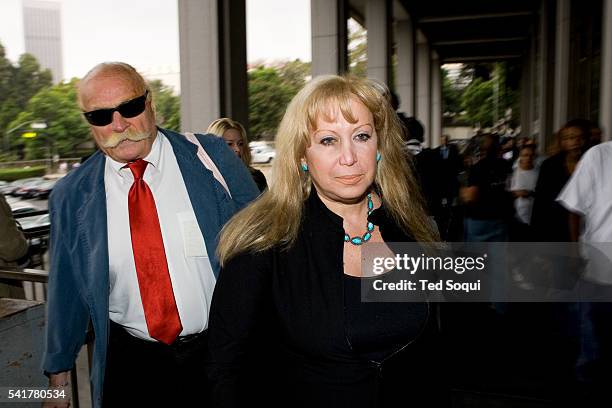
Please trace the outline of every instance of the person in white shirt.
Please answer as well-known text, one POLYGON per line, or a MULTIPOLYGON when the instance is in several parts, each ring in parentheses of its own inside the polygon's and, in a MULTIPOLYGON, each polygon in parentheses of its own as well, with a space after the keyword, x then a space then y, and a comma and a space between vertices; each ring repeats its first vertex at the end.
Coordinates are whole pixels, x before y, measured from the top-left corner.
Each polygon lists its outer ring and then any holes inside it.
MULTIPOLYGON (((591 148, 585 153, 579 162, 574 173, 556 200, 571 212, 570 223, 570 234, 573 241, 581 241, 597 248, 612 259, 609 246, 612 241, 612 184, 609 179, 612 174, 612 142, 607 142, 591 148), (581 225, 585 227, 581 230, 581 225)), ((591 281, 608 285, 612 285, 612 269, 593 264, 587 268, 586 278, 591 281)))
MULTIPOLYGON (((208 314, 220 266, 216 254, 217 237, 225 222, 238 210, 259 194, 247 169, 222 140, 212 135, 197 135, 197 140, 221 174, 221 181, 198 157, 198 146, 180 134, 157 127, 152 93, 142 76, 129 64, 114 62, 98 64, 78 84, 78 101, 99 150, 57 184, 50 198, 51 238, 46 347, 43 367, 52 387, 65 386, 90 322, 95 336, 91 375, 93 406, 189 406, 196 400, 205 404, 208 396, 206 366, 208 314)), ((46 406, 67 406, 68 401, 60 401, 46 406)))
MULTIPOLYGON (((546 155, 538 151, 538 147, 536 142, 533 137, 524 137, 518 139, 517 144, 518 151, 522 150, 523 147, 532 147, 535 153, 535 157, 533 162, 534 168, 539 169, 545 159, 547 158, 546 155)), ((520 153, 519 156, 512 164, 512 169, 514 170, 518 167, 519 163, 520 153)))
POLYGON ((511 179, 510 191, 515 199, 514 202, 517 220, 523 224, 529 225, 531 220, 531 216, 534 198, 534 193, 539 171, 535 166, 535 148, 528 145, 522 147, 519 153, 518 166, 513 172, 511 179))
POLYGON ((588 392, 598 398, 609 393, 608 389, 612 376, 612 302, 611 290, 612 280, 612 183, 610 179, 612 172, 612 142, 607 142, 592 147, 584 154, 572 176, 558 197, 558 201, 570 212, 570 232, 572 240, 582 242, 582 254, 587 262, 584 277, 590 296, 598 296, 593 303, 581 303, 581 322, 580 326, 581 352, 577 365, 579 377, 595 387, 588 392))

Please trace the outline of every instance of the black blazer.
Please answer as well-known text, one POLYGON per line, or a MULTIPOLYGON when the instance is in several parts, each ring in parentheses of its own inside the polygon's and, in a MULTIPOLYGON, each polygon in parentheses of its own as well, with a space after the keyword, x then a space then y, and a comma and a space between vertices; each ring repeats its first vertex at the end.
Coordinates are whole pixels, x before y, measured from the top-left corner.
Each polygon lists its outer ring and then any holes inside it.
MULTIPOLYGON (((351 350, 346 334, 343 293, 343 219, 327 209, 314 191, 305 203, 304 214, 297 240, 289 250, 274 249, 256 254, 244 254, 231 259, 221 273, 213 297, 209 326, 211 361, 210 375, 213 381, 215 406, 234 407, 251 405, 257 400, 266 406, 352 407, 405 406, 432 406, 432 398, 440 397, 440 392, 430 394, 431 389, 437 387, 432 379, 435 370, 434 321, 428 303, 389 303, 390 307, 398 307, 405 318, 405 342, 394 355, 380 364, 365 360, 351 350)), ((411 241, 380 208, 370 214, 370 220, 378 226, 385 242, 411 241)))

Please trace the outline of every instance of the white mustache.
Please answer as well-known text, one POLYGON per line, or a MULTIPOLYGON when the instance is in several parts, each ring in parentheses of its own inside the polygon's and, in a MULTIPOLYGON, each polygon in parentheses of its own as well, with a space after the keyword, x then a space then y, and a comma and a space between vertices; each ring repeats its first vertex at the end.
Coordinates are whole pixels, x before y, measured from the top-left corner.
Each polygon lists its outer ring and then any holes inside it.
POLYGON ((146 139, 150 137, 147 133, 141 132, 126 131, 122 133, 117 133, 113 132, 108 139, 103 142, 102 145, 103 148, 114 148, 120 143, 126 140, 137 142, 146 139))

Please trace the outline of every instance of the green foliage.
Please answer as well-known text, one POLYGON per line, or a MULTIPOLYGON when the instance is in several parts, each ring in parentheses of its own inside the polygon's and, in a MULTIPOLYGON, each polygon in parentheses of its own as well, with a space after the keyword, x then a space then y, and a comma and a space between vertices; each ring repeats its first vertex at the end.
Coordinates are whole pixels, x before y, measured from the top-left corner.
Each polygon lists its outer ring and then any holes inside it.
POLYGON ((348 55, 349 72, 354 75, 360 77, 367 77, 367 31, 356 22, 349 24, 348 55))
POLYGON ((443 106, 443 112, 447 113, 458 114, 461 112, 461 97, 462 91, 457 85, 452 83, 448 76, 448 72, 442 67, 442 84, 443 106))
POLYGON ((277 128, 287 106, 293 95, 293 90, 283 82, 277 70, 273 68, 259 67, 248 73, 249 93, 249 121, 251 137, 252 140, 264 139, 269 140, 273 139, 277 128))
POLYGON ((493 98, 493 81, 484 81, 480 78, 475 78, 466 88, 462 96, 461 103, 462 108, 464 109, 467 120, 474 125, 478 124, 482 127, 493 125, 493 107, 494 103, 493 98))
POLYGON ((250 140, 272 140, 288 104, 298 91, 304 86, 306 78, 310 71, 310 64, 296 60, 288 63, 278 68, 260 66, 248 72, 249 102, 249 114, 250 140))
POLYGON ((467 65, 463 67, 460 77, 461 81, 471 80, 464 90, 460 98, 462 108, 465 112, 465 118, 469 123, 483 127, 489 127, 495 125, 501 118, 509 121, 510 125, 515 126, 519 116, 519 92, 508 83, 507 73, 509 69, 506 63, 495 63, 492 64, 467 65), (511 116, 506 118, 506 112, 511 109, 511 116))
POLYGON ((174 94, 171 88, 163 84, 162 80, 149 81, 149 85, 152 91, 155 105, 157 123, 164 128, 180 132, 180 125, 181 121, 180 116, 180 97, 175 95, 174 94))
POLYGON ((43 120, 47 125, 46 129, 35 130, 38 135, 31 139, 24 139, 17 137, 12 137, 12 143, 14 147, 25 145, 25 159, 36 159, 49 157, 55 154, 65 157, 74 157, 83 154, 77 146, 90 140, 89 128, 85 121, 77 104, 76 91, 76 78, 70 82, 58 84, 48 88, 44 88, 31 98, 25 110, 17 116, 10 126, 14 126, 32 120, 43 120))
POLYGON ((46 171, 46 167, 42 166, 35 166, 37 167, 17 168, 8 168, 0 169, 0 180, 7 181, 13 181, 25 178, 34 177, 40 177, 45 175, 46 171))
POLYGON ((305 85, 306 79, 310 75, 311 69, 311 64, 308 62, 303 62, 298 59, 288 62, 281 66, 278 70, 283 83, 290 87, 295 94, 305 85))
POLYGON ((52 75, 49 69, 42 69, 34 56, 26 53, 20 56, 12 81, 13 94, 11 95, 19 106, 25 106, 31 97, 36 94, 39 90, 49 87, 52 83, 52 75))
POLYGON ((31 97, 44 88, 51 86, 52 82, 52 76, 49 70, 41 68, 35 57, 29 54, 23 54, 15 66, 6 58, 4 46, 0 45, 0 134, 4 135, 6 130, 10 129, 9 124, 26 106, 31 97))

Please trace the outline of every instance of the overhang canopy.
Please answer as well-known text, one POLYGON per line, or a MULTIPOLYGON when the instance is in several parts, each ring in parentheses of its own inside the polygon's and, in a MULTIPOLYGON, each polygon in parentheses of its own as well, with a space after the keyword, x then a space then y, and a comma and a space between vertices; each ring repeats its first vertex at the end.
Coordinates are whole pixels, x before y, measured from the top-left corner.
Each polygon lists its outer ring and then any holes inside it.
MULTIPOLYGON (((487 0, 465 0, 458 2, 437 1, 433 0, 427 1, 395 0, 396 4, 394 15, 396 20, 401 20, 404 13, 398 13, 397 3, 409 13, 415 26, 425 34, 431 46, 438 54, 442 63, 459 62, 483 62, 519 58, 528 50, 529 39, 535 34, 531 31, 537 18, 540 2, 531 0, 511 0, 507 1, 487 0)), ((364 0, 350 0, 351 14, 359 20, 364 16, 364 0)))

